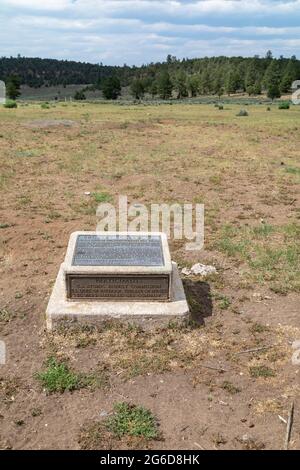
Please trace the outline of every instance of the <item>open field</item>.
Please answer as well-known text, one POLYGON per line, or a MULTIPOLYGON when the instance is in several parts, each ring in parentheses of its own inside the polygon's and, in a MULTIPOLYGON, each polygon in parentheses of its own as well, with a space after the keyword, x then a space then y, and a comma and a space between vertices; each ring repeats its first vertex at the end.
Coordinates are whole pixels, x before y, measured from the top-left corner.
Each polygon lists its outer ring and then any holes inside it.
POLYGON ((0 109, 0 339, 6 342, 8 362, 0 367, 0 448, 121 448, 140 447, 179 449, 270 449, 283 447, 286 426, 280 417, 287 419, 291 403, 296 402, 290 449, 300 449, 300 397, 299 366, 292 364, 292 342, 300 339, 299 208, 300 158, 300 108, 295 106, 288 110, 280 110, 274 104, 268 112, 265 105, 247 106, 249 117, 237 117, 240 106, 227 104, 222 111, 212 105, 177 104, 156 106, 79 103, 59 103, 45 110, 39 104, 25 103, 14 109, 0 109), (116 201, 119 194, 127 195, 130 203, 197 202, 205 204, 205 249, 200 252, 184 251, 185 241, 170 243, 172 257, 181 267, 200 262, 216 266, 218 274, 206 280, 194 277, 183 280, 195 322, 180 328, 175 325, 151 333, 107 323, 102 331, 70 330, 46 333, 44 314, 49 296, 71 232, 78 230, 95 230, 95 209, 99 200, 116 201), (116 403, 125 401, 148 408, 158 420, 160 433, 156 440, 126 439, 102 431, 101 421, 116 403), (50 357, 56 374, 56 361, 65 361, 63 387, 55 392, 51 376, 40 374, 50 357), (63 120, 61 125, 54 125, 53 120, 63 120))

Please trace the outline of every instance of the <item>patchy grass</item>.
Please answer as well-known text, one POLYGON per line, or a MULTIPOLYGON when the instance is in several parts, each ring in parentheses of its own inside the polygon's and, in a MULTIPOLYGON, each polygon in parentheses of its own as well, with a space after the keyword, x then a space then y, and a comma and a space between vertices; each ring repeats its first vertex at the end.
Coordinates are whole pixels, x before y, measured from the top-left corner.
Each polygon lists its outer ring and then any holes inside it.
POLYGON ((222 389, 233 395, 238 393, 241 392, 241 389, 232 384, 230 381, 224 381, 221 386, 222 389))
POLYGON ((78 374, 71 371, 66 363, 62 362, 58 362, 54 357, 50 357, 46 363, 46 369, 36 374, 37 379, 46 390, 47 392, 51 393, 58 392, 62 393, 66 391, 72 391, 80 388, 81 384, 81 380, 78 374))
POLYGON ((162 435, 158 428, 158 421, 151 411, 144 407, 125 402, 121 402, 114 405, 113 413, 100 421, 94 421, 86 423, 82 428, 80 432, 78 441, 81 449, 86 450, 115 449, 145 449, 152 448, 155 441, 162 440, 162 435))
POLYGON ((258 377, 262 377, 266 378, 273 377, 276 375, 274 370, 265 365, 261 365, 257 366, 251 366, 249 370, 251 377, 258 378, 258 377))
POLYGON ((18 393, 21 383, 20 379, 18 377, 10 378, 0 377, 0 403, 9 404, 13 403, 15 400, 16 394, 18 393))
POLYGON ((233 226, 225 225, 222 229, 221 236, 215 244, 215 247, 228 256, 247 264, 249 269, 244 273, 244 277, 261 284, 269 282, 274 291, 285 293, 289 291, 295 291, 300 292, 300 272, 299 268, 300 258, 300 252, 298 240, 299 232, 299 224, 294 223, 276 227, 269 225, 262 225, 251 228, 245 226, 238 228, 233 226))
POLYGON ((288 173, 295 175, 300 175, 300 169, 299 167, 287 166, 286 168, 285 166, 285 171, 288 173))
POLYGON ((6 309, 0 309, 0 323, 9 323, 7 322, 11 321, 14 316, 14 314, 6 309))
POLYGON ((96 192, 92 193, 92 198, 93 196, 94 200, 96 203, 111 202, 112 198, 111 195, 105 192, 96 192))
MULTIPOLYGON (((256 403, 270 396, 296 398, 299 391, 296 386, 289 342, 299 338, 299 329, 278 333, 271 325, 294 322, 299 288, 299 249, 300 225, 298 173, 300 107, 293 107, 285 114, 273 104, 271 113, 266 112, 266 105, 250 105, 247 119, 234 117, 242 105, 227 103, 222 112, 214 107, 213 98, 210 105, 146 105, 79 103, 57 103, 55 108, 46 111, 34 102, 11 110, 0 109, 1 156, 0 163, 1 223, 13 223, 13 228, 0 230, 0 246, 1 292, 6 293, 1 308, 15 313, 19 321, 6 322, 9 316, 5 312, 0 328, 6 334, 9 350, 15 335, 21 334, 22 340, 14 344, 13 358, 22 374, 22 389, 7 395, 1 420, 5 434, 15 447, 21 448, 24 443, 24 433, 10 425, 20 418, 25 420, 27 447, 65 444, 70 448, 75 444, 78 431, 71 427, 66 432, 54 420, 53 410, 60 405, 61 397, 53 392, 50 411, 38 386, 36 404, 53 425, 53 433, 36 435, 37 418, 32 418, 25 399, 32 387, 31 369, 46 372, 47 366, 40 366, 43 357, 65 358, 62 382, 68 387, 86 387, 88 391, 65 393, 61 418, 65 421, 70 410, 74 413, 78 427, 90 417, 91 402, 100 404, 93 417, 112 399, 97 389, 112 384, 114 391, 125 387, 127 400, 149 403, 156 392, 164 403, 159 416, 164 425, 166 443, 159 442, 160 448, 178 448, 198 442, 206 448, 215 448, 211 435, 225 429, 226 448, 260 447, 249 439, 238 442, 234 438, 244 436, 247 425, 234 426, 245 417, 244 403, 256 403), (129 203, 177 203, 203 202, 205 206, 205 250, 186 252, 183 241, 171 241, 171 257, 182 267, 200 262, 216 265, 219 274, 202 280, 185 278, 184 284, 195 322, 184 326, 175 325, 149 332, 130 327, 107 324, 97 332, 93 330, 57 332, 44 333, 41 306, 49 296, 57 267, 62 262, 70 233, 76 230, 95 230, 97 204, 111 195, 112 202, 116 194, 127 194, 129 203), (170 414, 181 400, 170 401, 170 389, 183 388, 187 403, 184 415, 190 425, 184 445, 184 432, 174 433, 170 414), (221 388, 219 366, 243 374, 238 381, 221 388), (260 364, 270 367, 277 377, 252 378, 248 367, 260 364), (219 394, 232 396, 236 405, 228 415, 224 404, 215 404, 215 388, 219 394), (206 411, 211 405, 215 418, 214 425, 203 437, 198 435, 197 422, 203 418, 203 427, 212 425, 206 411), (236 354, 265 344, 277 347, 251 354, 236 354), (48 115, 55 120, 71 120, 76 126, 49 125, 48 115), (36 151, 42 158, 21 154, 18 158, 15 152, 36 151), (70 366, 78 360, 87 374, 70 366), (40 120, 42 125, 34 128, 26 125, 34 120, 40 120), (230 395, 231 391, 241 383, 242 393, 230 395), (260 322, 270 323, 270 331, 264 332, 260 322), (207 396, 205 384, 209 382, 212 389, 207 396), (67 381, 68 373, 74 380, 67 381), (288 294, 283 300, 279 295, 288 294)), ((87 448, 139 448, 158 444, 144 438, 124 435, 119 439, 99 420, 87 426, 81 446, 87 448)), ((251 434, 272 448, 281 443, 281 422, 268 415, 264 420, 246 419, 256 425, 251 434), (265 432, 272 425, 275 433, 265 432)), ((282 408, 281 416, 286 416, 287 399, 281 398, 282 408)), ((299 439, 294 435, 293 447, 299 447, 299 439)))
POLYGON ((102 388, 108 383, 104 375, 105 374, 82 374, 76 373, 70 370, 68 364, 65 362, 59 362, 55 357, 50 357, 46 362, 46 368, 35 375, 36 378, 46 390, 49 393, 53 393, 57 392, 62 393, 66 391, 73 391, 82 388, 88 387, 93 389, 98 388, 102 388))
POLYGON ((261 333, 268 331, 269 329, 268 327, 260 323, 256 322, 249 328, 249 330, 252 334, 261 333))
POLYGON ((25 150, 19 150, 15 152, 15 156, 17 157, 26 158, 35 157, 39 156, 39 151, 38 151, 35 149, 29 150, 31 149, 27 149, 25 150))
POLYGON ((108 419, 107 424, 108 429, 116 436, 120 437, 124 435, 134 436, 135 437, 140 436, 149 439, 156 439, 158 436, 158 430, 157 421, 151 412, 151 411, 141 406, 137 406, 129 403, 123 402, 115 404, 113 416, 108 419))

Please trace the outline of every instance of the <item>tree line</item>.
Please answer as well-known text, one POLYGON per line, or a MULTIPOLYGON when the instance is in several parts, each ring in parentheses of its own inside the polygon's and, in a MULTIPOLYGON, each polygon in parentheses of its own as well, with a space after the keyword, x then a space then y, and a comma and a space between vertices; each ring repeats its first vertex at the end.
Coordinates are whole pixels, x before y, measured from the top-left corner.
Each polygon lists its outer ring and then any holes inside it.
POLYGON ((163 99, 168 99, 172 97, 181 98, 212 94, 219 96, 241 92, 245 92, 250 95, 258 95, 264 91, 270 99, 278 98, 285 93, 289 93, 293 82, 300 78, 300 62, 294 55, 290 58, 273 58, 272 52, 268 51, 265 57, 254 56, 250 58, 238 57, 217 57, 194 59, 178 59, 174 56, 168 55, 164 62, 152 63, 140 67, 118 66, 105 66, 101 64, 92 64, 70 61, 62 61, 50 59, 28 58, 21 57, 0 59, 0 79, 4 80, 12 90, 16 84, 24 84, 35 87, 56 85, 81 84, 91 84, 76 94, 75 99, 85 99, 85 90, 101 89, 105 98, 110 99, 116 99, 121 95, 123 87, 129 87, 130 92, 135 99, 141 99, 146 94, 163 99))

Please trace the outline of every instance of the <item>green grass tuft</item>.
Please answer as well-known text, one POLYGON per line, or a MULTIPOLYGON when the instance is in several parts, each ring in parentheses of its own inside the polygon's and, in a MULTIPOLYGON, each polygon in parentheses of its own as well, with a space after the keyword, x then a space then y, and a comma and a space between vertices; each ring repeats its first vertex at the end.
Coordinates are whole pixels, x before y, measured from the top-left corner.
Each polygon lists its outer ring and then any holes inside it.
POLYGON ((292 174, 296 174, 296 175, 300 174, 300 168, 296 167, 289 166, 285 167, 285 171, 288 173, 292 174))
POLYGON ((254 366, 250 367, 250 375, 255 378, 262 377, 266 378, 275 376, 275 372, 271 369, 268 367, 264 365, 260 365, 262 366, 254 366))
POLYGON ((110 202, 112 199, 111 195, 107 194, 109 193, 101 192, 94 192, 93 194, 92 192, 93 199, 94 197, 95 202, 99 203, 106 202, 110 202))
POLYGON ((147 439, 154 439, 158 437, 158 429, 156 419, 150 411, 143 407, 130 404, 125 402, 115 404, 114 409, 114 415, 108 419, 107 426, 112 433, 119 438, 124 435, 133 436, 141 436, 147 439))
POLYGON ((241 389, 237 387, 230 382, 228 381, 224 381, 221 386, 222 388, 223 389, 227 391, 228 393, 232 394, 236 394, 242 391, 241 390, 241 389))
POLYGON ((80 388, 80 377, 75 373, 71 371, 68 366, 65 362, 59 362, 55 357, 50 357, 46 362, 46 369, 43 371, 36 374, 36 377, 40 382, 45 389, 50 393, 58 392, 62 393, 65 391, 71 391, 80 388))

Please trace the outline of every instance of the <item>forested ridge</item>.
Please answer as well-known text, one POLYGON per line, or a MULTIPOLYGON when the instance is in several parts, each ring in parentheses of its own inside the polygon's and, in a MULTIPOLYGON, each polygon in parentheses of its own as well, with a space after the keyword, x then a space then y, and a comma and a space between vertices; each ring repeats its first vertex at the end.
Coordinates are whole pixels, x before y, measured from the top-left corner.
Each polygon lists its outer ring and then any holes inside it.
POLYGON ((90 84, 97 88, 102 88, 104 83, 112 77, 120 82, 121 87, 130 86, 133 94, 137 99, 147 92, 153 96, 158 95, 162 98, 167 98, 174 94, 179 98, 201 94, 214 94, 218 95, 235 93, 239 91, 246 91, 249 95, 258 94, 273 87, 273 95, 288 93, 294 80, 300 79, 300 62, 294 55, 290 58, 273 58, 271 51, 268 51, 265 57, 210 57, 178 60, 175 56, 168 55, 164 62, 152 63, 138 67, 132 66, 106 66, 101 63, 97 64, 62 60, 20 57, 0 57, 0 79, 6 81, 12 76, 17 76, 21 84, 33 87, 79 84, 85 85, 90 84))

